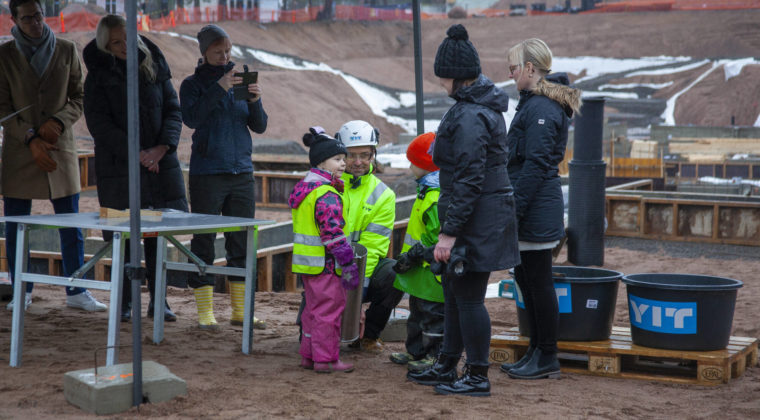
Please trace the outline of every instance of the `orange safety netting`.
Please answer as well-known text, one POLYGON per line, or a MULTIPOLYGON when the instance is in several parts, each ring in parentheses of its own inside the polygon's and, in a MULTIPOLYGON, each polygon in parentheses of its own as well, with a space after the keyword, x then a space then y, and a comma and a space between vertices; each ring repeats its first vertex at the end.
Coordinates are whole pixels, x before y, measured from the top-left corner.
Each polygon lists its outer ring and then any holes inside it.
POLYGON ((607 1, 598 5, 595 9, 582 12, 580 13, 600 13, 623 12, 654 11, 681 10, 712 10, 747 9, 760 8, 760 0, 624 0, 620 1, 607 1))
MULTIPOLYGON (((232 8, 222 6, 208 7, 179 8, 164 16, 153 16, 138 14, 138 30, 169 30, 177 25, 235 20, 257 20, 288 23, 298 23, 316 20, 323 8, 319 6, 293 10, 267 10, 232 8)), ((707 10, 760 8, 760 0, 630 0, 614 1, 610 0, 597 4, 597 8, 580 13, 602 13, 679 10, 707 10)), ((333 18, 337 20, 375 21, 412 20, 412 9, 391 9, 360 6, 336 5, 333 18)), ((45 18, 46 22, 55 33, 65 32, 93 31, 101 16, 87 11, 78 11, 45 18)), ((509 15, 510 10, 483 9, 471 11, 471 15, 477 17, 500 17, 509 15)), ((9 35, 13 24, 10 15, 0 15, 0 36, 9 35)), ((447 16, 443 13, 421 13, 421 19, 441 19, 447 16)), ((528 15, 564 14, 529 10, 528 15)))
POLYGON ((673 8, 676 10, 710 10, 733 9, 741 9, 760 8, 760 0, 675 0, 673 8))

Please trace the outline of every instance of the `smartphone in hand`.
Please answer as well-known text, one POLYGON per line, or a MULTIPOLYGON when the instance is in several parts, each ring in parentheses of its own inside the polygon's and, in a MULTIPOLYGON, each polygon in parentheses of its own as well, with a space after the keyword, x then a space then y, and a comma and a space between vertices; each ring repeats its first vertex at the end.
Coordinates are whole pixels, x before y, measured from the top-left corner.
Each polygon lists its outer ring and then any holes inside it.
POLYGON ((248 92, 248 85, 257 83, 258 79, 258 71, 249 71, 247 65, 244 65, 244 72, 234 74, 235 77, 242 77, 243 79, 242 83, 234 85, 233 88, 234 100, 245 100, 250 99, 254 97, 254 95, 248 92))

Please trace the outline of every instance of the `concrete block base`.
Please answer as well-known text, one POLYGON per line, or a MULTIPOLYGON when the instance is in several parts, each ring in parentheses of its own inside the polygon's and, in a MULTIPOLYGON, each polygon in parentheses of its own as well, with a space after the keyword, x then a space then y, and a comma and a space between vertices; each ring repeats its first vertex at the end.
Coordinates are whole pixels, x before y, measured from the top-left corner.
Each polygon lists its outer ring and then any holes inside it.
MULTIPOLYGON (((85 411, 99 415, 112 414, 126 411, 132 407, 133 395, 133 367, 131 362, 112 366, 98 367, 96 377, 94 368, 68 372, 64 376, 64 394, 67 401, 85 411)), ((173 374, 163 365, 150 361, 144 361, 142 365, 143 375, 143 395, 147 402, 155 403, 169 400, 179 395, 187 395, 187 386, 185 381, 173 374)))
POLYGON ((392 313, 390 318, 384 329, 380 335, 380 339, 385 342, 405 342, 407 335, 407 322, 409 315, 409 311, 401 308, 396 308, 392 313))

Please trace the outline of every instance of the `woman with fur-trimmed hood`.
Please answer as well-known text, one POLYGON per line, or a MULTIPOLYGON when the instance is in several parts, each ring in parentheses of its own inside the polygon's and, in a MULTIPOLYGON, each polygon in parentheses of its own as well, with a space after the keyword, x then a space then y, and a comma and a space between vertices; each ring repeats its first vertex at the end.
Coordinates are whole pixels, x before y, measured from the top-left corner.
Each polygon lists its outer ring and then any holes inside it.
POLYGON ((502 365, 501 369, 516 379, 535 379, 558 376, 560 372, 557 351, 558 307, 551 274, 552 258, 551 251, 564 236, 563 203, 558 166, 563 159, 567 141, 569 120, 581 105, 581 91, 570 87, 566 73, 551 73, 552 53, 543 41, 534 38, 523 41, 510 49, 508 55, 509 73, 521 95, 508 134, 509 157, 507 170, 514 187, 521 264, 515 268, 515 277, 522 293, 530 329, 530 343, 527 354, 516 363, 502 365))

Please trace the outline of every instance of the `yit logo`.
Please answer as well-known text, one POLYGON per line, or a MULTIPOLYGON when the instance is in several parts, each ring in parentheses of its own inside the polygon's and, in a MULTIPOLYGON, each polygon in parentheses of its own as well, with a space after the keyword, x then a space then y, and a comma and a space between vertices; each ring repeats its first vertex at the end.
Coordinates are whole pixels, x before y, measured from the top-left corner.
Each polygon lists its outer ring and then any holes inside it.
POLYGON ((697 302, 677 302, 659 301, 646 299, 629 294, 629 301, 630 317, 632 325, 645 330, 662 333, 677 334, 696 334, 697 330, 697 302))
POLYGON ((353 135, 351 136, 350 137, 350 141, 356 141, 361 140, 361 136, 357 135, 353 135))
MULTIPOLYGON (((559 309, 559 313, 572 313, 572 301, 571 284, 555 282, 554 286, 559 309)), ((521 291, 517 283, 515 283, 516 297, 516 303, 519 308, 525 309, 524 299, 521 291)))

